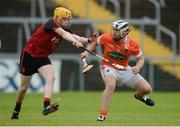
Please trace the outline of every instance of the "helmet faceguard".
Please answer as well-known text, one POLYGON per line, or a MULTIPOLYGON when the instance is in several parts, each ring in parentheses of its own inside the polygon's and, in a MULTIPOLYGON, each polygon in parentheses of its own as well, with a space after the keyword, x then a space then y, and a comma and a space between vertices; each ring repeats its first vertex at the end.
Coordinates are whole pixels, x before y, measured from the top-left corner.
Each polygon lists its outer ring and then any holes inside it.
POLYGON ((54 11, 54 17, 53 15, 54 19, 60 20, 64 18, 72 18, 71 11, 65 8, 61 7, 57 7, 54 11))
POLYGON ((123 20, 119 20, 112 23, 112 28, 117 31, 119 31, 119 38, 121 39, 127 35, 131 30, 129 25, 128 22, 127 22, 123 20))

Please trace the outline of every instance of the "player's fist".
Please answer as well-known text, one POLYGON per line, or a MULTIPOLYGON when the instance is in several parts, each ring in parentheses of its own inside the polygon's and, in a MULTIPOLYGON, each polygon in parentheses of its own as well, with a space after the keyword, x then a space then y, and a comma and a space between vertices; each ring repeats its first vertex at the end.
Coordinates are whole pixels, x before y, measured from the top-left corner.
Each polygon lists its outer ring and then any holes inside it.
POLYGON ((84 51, 84 52, 80 54, 80 58, 83 59, 88 57, 89 53, 86 51, 84 51))
POLYGON ((76 41, 72 44, 78 48, 83 47, 83 44, 80 42, 76 41))
POLYGON ((97 32, 93 32, 89 38, 88 37, 88 42, 92 42, 97 40, 96 39, 99 37, 99 33, 97 32))
POLYGON ((135 74, 139 73, 140 70, 139 66, 133 66, 132 68, 132 72, 135 74))

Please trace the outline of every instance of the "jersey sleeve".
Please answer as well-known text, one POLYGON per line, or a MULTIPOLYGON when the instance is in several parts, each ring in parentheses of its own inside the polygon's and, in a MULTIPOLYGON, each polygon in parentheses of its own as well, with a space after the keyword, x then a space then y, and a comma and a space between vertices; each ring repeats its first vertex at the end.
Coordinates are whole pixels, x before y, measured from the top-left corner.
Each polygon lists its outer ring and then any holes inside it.
POLYGON ((132 46, 132 52, 135 57, 138 57, 142 55, 142 51, 139 45, 137 45, 139 44, 133 41, 132 46))
POLYGON ((44 28, 46 32, 50 32, 55 31, 58 27, 56 23, 55 23, 53 19, 48 20, 44 25, 44 28))
POLYGON ((103 34, 99 37, 98 38, 97 42, 100 46, 100 44, 103 45, 104 45, 107 40, 106 38, 106 34, 103 34))
POLYGON ((62 27, 64 30, 72 34, 74 34, 74 32, 70 29, 68 29, 70 28, 66 29, 62 27))

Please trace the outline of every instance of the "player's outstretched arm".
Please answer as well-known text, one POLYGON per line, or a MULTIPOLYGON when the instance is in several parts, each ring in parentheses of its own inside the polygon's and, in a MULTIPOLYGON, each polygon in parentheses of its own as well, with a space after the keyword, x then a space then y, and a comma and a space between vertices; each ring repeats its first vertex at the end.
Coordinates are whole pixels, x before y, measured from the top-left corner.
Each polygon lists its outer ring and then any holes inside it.
POLYGON ((59 34, 61 36, 66 40, 70 42, 78 48, 81 47, 83 47, 83 44, 79 41, 74 38, 71 33, 70 33, 66 31, 61 28, 59 28, 54 31, 59 34))
POLYGON ((90 43, 94 41, 97 41, 95 40, 99 37, 99 33, 98 32, 94 32, 89 36, 91 37, 85 38, 87 37, 82 37, 75 34, 73 34, 73 37, 80 42, 84 44, 86 43, 90 43))
POLYGON ((84 44, 88 42, 88 38, 79 36, 75 34, 72 34, 73 37, 80 42, 84 44))

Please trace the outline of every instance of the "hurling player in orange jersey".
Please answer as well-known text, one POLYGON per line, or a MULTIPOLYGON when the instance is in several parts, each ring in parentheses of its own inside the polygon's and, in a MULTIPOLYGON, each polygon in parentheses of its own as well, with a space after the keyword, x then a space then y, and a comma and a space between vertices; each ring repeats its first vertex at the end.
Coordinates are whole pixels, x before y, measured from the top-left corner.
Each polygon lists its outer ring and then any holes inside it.
POLYGON ((19 118, 19 114, 23 100, 30 84, 32 77, 35 73, 37 73, 41 75, 45 81, 44 88, 44 98, 43 115, 47 115, 58 110, 58 103, 51 104, 51 98, 53 90, 54 83, 55 77, 55 73, 53 67, 49 58, 47 57, 51 54, 59 47, 61 47, 62 40, 64 39, 76 46, 77 48, 82 47, 84 43, 90 42, 90 38, 81 37, 71 32, 70 27, 71 11, 65 8, 61 7, 57 7, 54 11, 54 15, 53 17, 49 19, 39 27, 28 41, 25 46, 21 54, 20 61, 20 65, 21 81, 19 90, 17 92, 16 99, 16 103, 14 109, 12 113, 11 119, 17 119, 19 118))
MULTIPOLYGON (((99 114, 97 120, 99 121, 103 121, 107 118, 108 108, 110 104, 112 97, 112 95, 115 89, 116 85, 125 85, 136 90, 135 94, 135 98, 141 101, 149 106, 154 106, 155 103, 152 99, 145 95, 149 94, 152 90, 151 86, 150 85, 139 73, 140 69, 143 67, 144 63, 144 57, 141 49, 138 44, 129 37, 128 34, 131 30, 129 25, 127 21, 121 20, 119 20, 112 23, 112 33, 105 33, 98 37, 96 41, 88 45, 87 49, 91 51, 93 51, 98 45, 102 45, 104 49, 104 52, 103 57, 104 57, 114 63, 122 65, 128 68, 129 69, 124 70, 120 70, 107 62, 103 60, 102 60, 100 68, 101 74, 105 84, 105 88, 102 94, 101 100, 101 104, 99 114), (134 55, 136 59, 136 62, 135 66, 130 67, 128 64, 130 59, 130 55, 134 55)), ((82 58, 87 58, 89 54, 86 50, 79 56, 82 58)))

